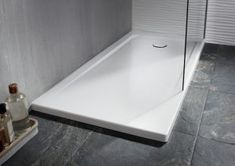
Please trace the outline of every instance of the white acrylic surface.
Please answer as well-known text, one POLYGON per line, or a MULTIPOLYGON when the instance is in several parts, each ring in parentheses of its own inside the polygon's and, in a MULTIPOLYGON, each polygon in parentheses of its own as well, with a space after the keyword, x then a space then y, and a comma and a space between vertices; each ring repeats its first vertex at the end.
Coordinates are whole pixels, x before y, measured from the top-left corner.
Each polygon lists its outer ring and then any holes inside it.
MULTIPOLYGON (((33 102, 32 107, 35 110, 84 122, 103 127, 152 139, 163 141, 167 141, 178 113, 184 95, 181 91, 183 67, 183 60, 184 40, 178 39, 161 38, 148 33, 133 32, 127 35, 110 47, 98 55, 88 63, 76 71, 63 81, 33 102), (164 49, 156 49, 151 44, 162 45, 169 45, 164 49)), ((188 65, 191 59, 197 61, 200 51, 195 56, 191 56, 188 65)), ((196 65, 192 65, 190 71, 196 65)))

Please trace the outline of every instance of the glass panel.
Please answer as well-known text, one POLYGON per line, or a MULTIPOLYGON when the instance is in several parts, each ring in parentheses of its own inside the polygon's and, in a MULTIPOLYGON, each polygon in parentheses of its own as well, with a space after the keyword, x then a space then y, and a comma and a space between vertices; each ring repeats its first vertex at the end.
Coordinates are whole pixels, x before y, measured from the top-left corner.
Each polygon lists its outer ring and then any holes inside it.
POLYGON ((188 80, 189 82, 190 75, 189 71, 193 69, 189 69, 190 67, 197 58, 196 56, 198 55, 197 50, 201 49, 205 35, 206 16, 208 0, 186 0, 187 5, 186 10, 186 17, 185 38, 185 59, 184 70, 183 89, 184 91, 186 84, 188 80))
POLYGON ((145 65, 139 68, 140 69, 137 73, 139 74, 142 81, 138 81, 139 87, 135 89, 143 89, 143 96, 145 101, 148 100, 152 102, 147 104, 155 107, 160 104, 179 93, 182 91, 183 73, 184 62, 185 42, 185 22, 186 10, 187 4, 185 0, 180 0, 176 1, 170 0, 133 0, 133 31, 141 34, 137 41, 138 41, 136 49, 144 46, 146 48, 141 49, 144 56, 145 61, 149 58, 149 62, 145 65), (148 82, 149 84, 146 88, 139 84, 144 82, 148 82))
POLYGON ((186 66, 189 61, 193 51, 194 51, 194 48, 203 41, 204 37, 204 33, 206 8, 206 0, 187 0, 188 6, 188 11, 187 30, 187 35, 186 58, 186 66))

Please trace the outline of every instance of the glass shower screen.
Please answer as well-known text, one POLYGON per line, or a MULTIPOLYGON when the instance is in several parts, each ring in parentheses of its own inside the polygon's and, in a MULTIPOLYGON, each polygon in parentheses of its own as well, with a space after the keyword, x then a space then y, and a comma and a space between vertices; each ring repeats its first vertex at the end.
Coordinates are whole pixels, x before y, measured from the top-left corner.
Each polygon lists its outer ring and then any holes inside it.
MULTIPOLYGON (((206 17, 208 2, 208 0, 186 0, 187 5, 185 33, 185 69, 184 74, 186 78, 188 74, 189 76, 189 70, 187 70, 187 66, 193 61, 194 57, 192 57, 194 52, 203 44, 205 36, 206 21, 206 17)), ((183 88, 185 88, 185 80, 184 79, 183 88)))
POLYGON ((133 31, 139 33, 143 34, 143 36, 148 36, 150 42, 145 42, 150 45, 150 47, 143 57, 146 58, 153 56, 150 64, 146 65, 146 70, 151 71, 151 67, 154 66, 155 69, 152 72, 151 79, 145 80, 147 81, 154 84, 152 85, 156 88, 147 87, 155 90, 149 94, 158 94, 154 98, 155 107, 156 106, 167 101, 174 96, 182 92, 183 74, 184 69, 185 47, 185 34, 186 24, 187 4, 186 0, 179 0, 175 1, 171 0, 133 0, 133 14, 132 12, 133 31))

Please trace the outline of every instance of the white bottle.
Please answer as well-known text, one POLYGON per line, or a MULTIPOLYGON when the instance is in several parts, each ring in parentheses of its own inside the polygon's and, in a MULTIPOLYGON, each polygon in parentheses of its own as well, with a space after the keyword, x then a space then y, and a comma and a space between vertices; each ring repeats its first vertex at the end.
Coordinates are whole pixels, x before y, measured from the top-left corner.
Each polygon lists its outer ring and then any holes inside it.
POLYGON ((15 131, 18 131, 26 129, 29 127, 29 120, 28 115, 29 117, 28 110, 28 103, 26 99, 26 96, 22 93, 18 92, 18 89, 17 84, 14 83, 9 85, 9 91, 10 95, 11 96, 7 97, 6 102, 8 106, 12 118, 13 124, 13 128, 14 126, 15 131))

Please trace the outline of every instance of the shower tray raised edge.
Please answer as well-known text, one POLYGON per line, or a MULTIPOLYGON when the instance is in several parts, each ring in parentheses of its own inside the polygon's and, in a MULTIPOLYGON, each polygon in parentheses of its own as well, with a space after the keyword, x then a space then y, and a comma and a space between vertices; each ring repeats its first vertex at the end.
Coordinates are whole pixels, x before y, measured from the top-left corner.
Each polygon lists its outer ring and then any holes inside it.
POLYGON ((33 101, 31 106, 32 110, 38 111, 43 113, 50 114, 56 116, 97 126, 117 131, 137 136, 159 141, 166 142, 168 141, 179 112, 180 108, 185 96, 192 77, 201 53, 204 43, 197 44, 194 49, 190 59, 187 64, 186 69, 185 90, 176 95, 156 108, 148 112, 142 116, 137 118, 129 123, 116 123, 102 120, 90 117, 84 116, 78 114, 70 113, 58 108, 56 109, 44 103, 44 99, 51 95, 52 96, 60 90, 64 88, 64 82, 68 82, 77 77, 77 73, 86 73, 92 65, 101 61, 104 55, 113 51, 120 45, 124 44, 125 40, 129 34, 118 41, 91 60, 84 66, 79 69, 73 73, 67 78, 37 99, 33 101))

